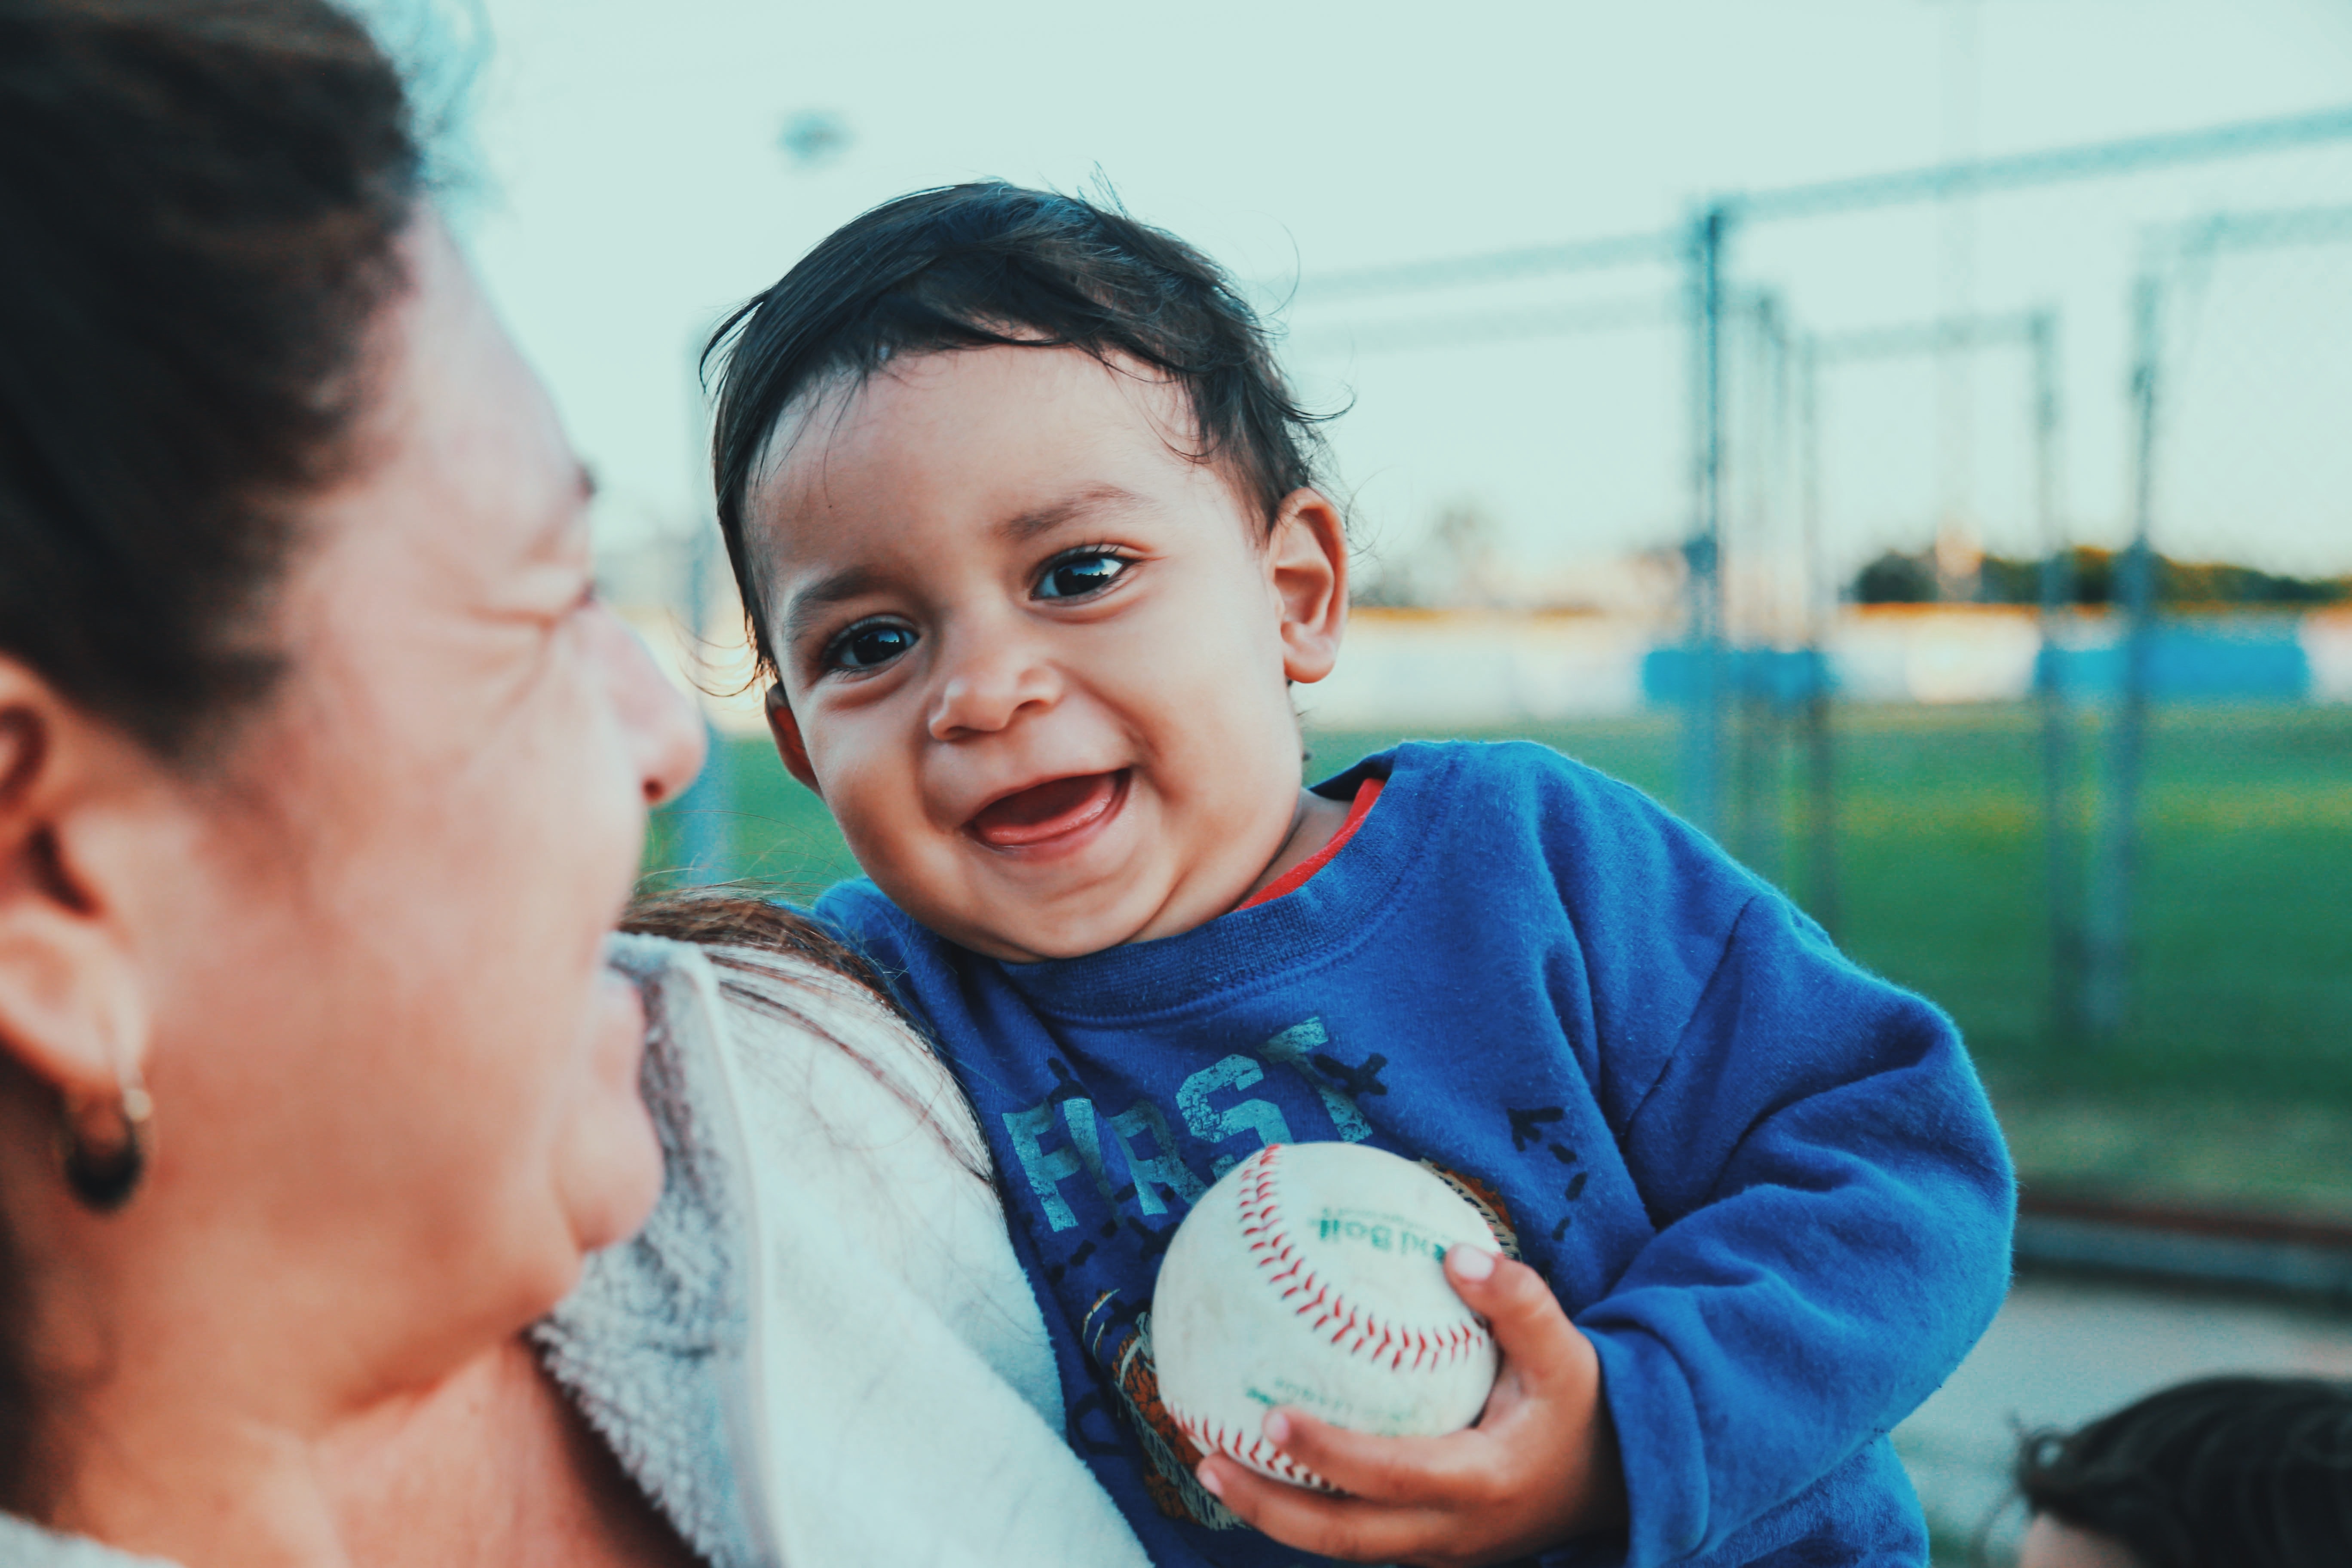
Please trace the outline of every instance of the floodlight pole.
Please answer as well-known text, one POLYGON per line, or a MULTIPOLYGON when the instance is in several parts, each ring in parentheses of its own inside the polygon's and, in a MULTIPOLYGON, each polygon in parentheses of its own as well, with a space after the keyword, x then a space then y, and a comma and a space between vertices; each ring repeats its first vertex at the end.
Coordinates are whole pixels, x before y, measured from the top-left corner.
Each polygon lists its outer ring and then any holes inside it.
POLYGON ((1685 815, 1704 832, 1718 835, 1722 827, 1721 797, 1723 616, 1721 565, 1723 522, 1723 398, 1724 252, 1731 219, 1727 204, 1716 203, 1703 209, 1693 221, 1689 239, 1695 355, 1694 517, 1685 546, 1688 657, 1683 790, 1685 815))
POLYGON ((2131 985, 2132 898, 2138 850, 2137 831, 2153 647, 2154 560, 2151 547, 2155 432, 2159 405, 2163 282, 2153 269, 2140 278, 2135 291, 2133 538, 2117 564, 2114 594, 2122 619, 2122 688, 2109 742, 2108 776, 2091 907, 2086 922, 2083 1006, 2085 1029, 2094 1039, 2113 1039, 2126 1023, 2131 985))

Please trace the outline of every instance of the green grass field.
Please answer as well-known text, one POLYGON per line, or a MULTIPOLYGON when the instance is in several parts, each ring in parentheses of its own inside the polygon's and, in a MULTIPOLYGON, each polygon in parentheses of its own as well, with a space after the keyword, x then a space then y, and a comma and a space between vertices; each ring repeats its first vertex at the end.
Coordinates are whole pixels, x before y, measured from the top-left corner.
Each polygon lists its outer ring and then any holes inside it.
MULTIPOLYGON (((1865 964, 1934 998, 1958 1017, 1987 1077, 2029 1183, 2046 1187, 2352 1216, 2352 709, 2252 706, 2174 709, 2151 731, 2133 1020, 2123 1038, 2095 1048, 2054 1032, 2035 720, 2024 708, 1854 708, 1839 713, 1841 942, 1865 964)), ((820 804, 785 776, 764 743, 734 742, 713 759, 727 784, 726 868, 804 896, 855 869, 820 804)), ((1672 716, 1638 716, 1519 731, 1674 802, 1678 736, 1672 716)), ((1395 736, 1324 732, 1311 736, 1316 777, 1339 769, 1395 736)), ((1784 863, 1774 823, 1737 839, 1776 880, 1784 863)), ((679 863, 678 823, 659 823, 647 864, 657 871, 679 863)))

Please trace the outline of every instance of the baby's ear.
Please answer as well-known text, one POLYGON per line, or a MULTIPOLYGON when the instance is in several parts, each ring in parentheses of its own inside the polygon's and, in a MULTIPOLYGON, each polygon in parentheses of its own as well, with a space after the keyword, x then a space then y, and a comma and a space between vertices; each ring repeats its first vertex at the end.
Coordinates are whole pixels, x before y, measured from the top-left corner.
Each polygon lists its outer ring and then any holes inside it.
POLYGON ((764 700, 765 714, 780 757, 793 776, 822 799, 822 792, 809 761, 805 745, 797 720, 791 708, 782 683, 778 682, 767 689, 764 700))
POLYGON ((1311 683, 1325 679, 1335 666, 1348 611, 1348 551, 1343 521, 1337 507, 1313 489, 1300 489, 1285 499, 1267 540, 1265 557, 1268 578, 1281 609, 1285 674, 1291 681, 1311 683))

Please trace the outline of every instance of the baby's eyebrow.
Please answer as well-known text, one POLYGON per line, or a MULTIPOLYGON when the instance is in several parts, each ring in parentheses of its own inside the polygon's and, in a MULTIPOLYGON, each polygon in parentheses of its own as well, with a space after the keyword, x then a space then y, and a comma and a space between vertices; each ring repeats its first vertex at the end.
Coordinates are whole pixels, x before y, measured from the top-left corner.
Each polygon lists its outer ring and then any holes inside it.
POLYGON ((782 640, 787 645, 797 642, 823 609, 873 591, 880 580, 880 574, 868 566, 850 566, 821 577, 798 590, 793 596, 784 617, 782 640))
POLYGON ((1024 543, 1078 519, 1097 512, 1125 510, 1143 504, 1142 498, 1121 487, 1110 484, 1092 485, 1044 506, 1011 516, 997 525, 998 534, 1011 542, 1024 543))

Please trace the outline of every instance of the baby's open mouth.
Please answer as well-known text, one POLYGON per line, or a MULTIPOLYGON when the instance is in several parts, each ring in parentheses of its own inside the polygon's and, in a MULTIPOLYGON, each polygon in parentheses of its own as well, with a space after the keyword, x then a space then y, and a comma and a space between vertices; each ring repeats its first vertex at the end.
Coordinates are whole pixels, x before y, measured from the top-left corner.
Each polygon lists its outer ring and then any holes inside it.
POLYGON ((966 829, 979 841, 992 847, 1013 848, 1034 847, 1078 831, 1103 818, 1116 808, 1126 791, 1127 770, 1054 779, 993 801, 975 816, 966 829))

